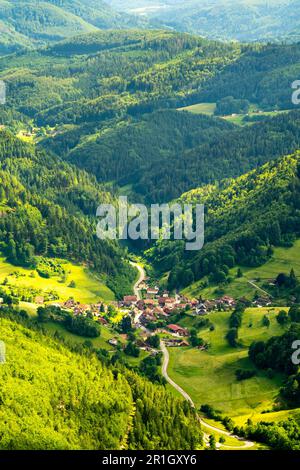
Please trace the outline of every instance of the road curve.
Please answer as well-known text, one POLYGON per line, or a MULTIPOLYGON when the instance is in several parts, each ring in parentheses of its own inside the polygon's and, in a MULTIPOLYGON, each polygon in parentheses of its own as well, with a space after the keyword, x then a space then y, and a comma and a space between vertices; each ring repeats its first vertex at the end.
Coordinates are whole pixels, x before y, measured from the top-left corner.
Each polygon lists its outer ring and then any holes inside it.
POLYGON ((164 377, 168 382, 171 385, 188 401, 189 401, 192 407, 195 408, 195 405, 193 401, 187 392, 186 392, 177 384, 170 378, 167 372, 169 361, 169 353, 163 341, 161 341, 161 349, 163 353, 164 360, 163 361, 162 369, 162 373, 164 377))
MULTIPOLYGON (((169 384, 175 388, 191 405, 195 409, 196 409, 195 405, 192 399, 189 394, 182 389, 179 385, 170 378, 167 371, 169 363, 169 353, 163 341, 162 340, 160 344, 163 355, 162 374, 169 384)), ((234 437, 231 433, 218 428, 207 423, 197 414, 197 416, 201 425, 206 428, 228 437, 234 437)), ((222 443, 222 447, 230 449, 245 449, 253 447, 255 444, 250 441, 243 440, 244 444, 243 446, 238 446, 238 447, 223 445, 222 443)), ((204 433, 204 438, 206 442, 209 440, 209 436, 204 433)))
POLYGON ((146 274, 144 268, 138 264, 133 262, 130 262, 131 265, 139 271, 139 277, 135 284, 134 285, 133 289, 134 291, 134 295, 138 298, 136 299, 141 300, 141 295, 140 291, 139 286, 145 279, 146 278, 146 274))

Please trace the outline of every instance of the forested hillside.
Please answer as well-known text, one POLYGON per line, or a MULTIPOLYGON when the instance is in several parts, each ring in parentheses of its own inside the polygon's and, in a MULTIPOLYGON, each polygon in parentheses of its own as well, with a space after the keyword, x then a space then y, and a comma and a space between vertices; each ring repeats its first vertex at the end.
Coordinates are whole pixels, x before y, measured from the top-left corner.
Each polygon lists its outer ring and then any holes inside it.
MULTIPOLYGON (((194 36, 158 31, 149 32, 133 31, 111 31, 76 37, 37 52, 19 54, 0 60, 1 79, 7 83, 7 109, 12 108, 33 119, 38 126, 89 125, 94 128, 108 120, 138 115, 165 106, 175 107, 185 96, 193 93, 220 70, 240 55, 240 49, 238 45, 210 42, 194 36)), ((78 135, 82 132, 79 126, 78 135)))
POLYGON ((226 68, 213 80, 206 84, 205 90, 201 91, 198 97, 199 101, 210 101, 214 102, 224 97, 229 96, 242 99, 248 99, 250 102, 259 104, 262 108, 269 109, 291 109, 293 106, 291 97, 292 93, 292 84, 300 74, 300 48, 299 43, 289 45, 279 45, 269 44, 265 46, 258 45, 247 51, 241 56, 239 60, 231 64, 226 68))
POLYGON ((196 280, 205 279, 205 288, 209 284, 221 286, 230 282, 229 269, 236 265, 245 266, 259 266, 263 264, 272 256, 272 246, 291 246, 292 242, 300 235, 299 214, 299 183, 300 153, 291 156, 282 158, 277 161, 269 163, 235 180, 226 180, 217 184, 204 187, 184 194, 180 200, 184 202, 206 204, 206 214, 205 244, 203 249, 194 255, 184 251, 184 246, 180 241, 177 245, 167 242, 159 242, 157 246, 148 251, 148 255, 157 268, 163 271, 171 270, 168 283, 170 288, 187 286, 196 280))
POLYGON ((219 120, 160 110, 200 102, 215 102, 230 95, 238 99, 245 99, 260 109, 292 108, 291 95, 291 84, 298 75, 299 63, 299 46, 244 46, 207 41, 198 37, 171 32, 134 30, 101 32, 85 35, 61 42, 40 51, 22 54, 0 60, 0 78, 6 80, 8 91, 7 106, 0 108, 0 122, 12 127, 31 129, 38 126, 38 141, 59 156, 93 173, 100 182, 112 181, 119 186, 133 184, 132 191, 151 201, 169 200, 192 188, 226 177, 236 177, 269 160, 299 149, 298 114, 281 115, 262 123, 241 129, 219 120))
MULTIPOLYGON (((132 192, 146 199, 147 202, 164 202, 176 198, 188 190, 201 185, 209 184, 227 177, 236 177, 268 161, 300 148, 300 114, 298 110, 288 115, 281 115, 245 128, 237 127, 223 120, 201 115, 196 115, 175 111, 156 111, 139 119, 129 120, 117 127, 95 135, 93 139, 86 139, 68 152, 65 134, 45 141, 44 145, 55 152, 64 156, 67 160, 92 173, 101 181, 114 181, 118 186, 131 185, 132 192)), ((76 132, 68 132, 70 138, 76 132)))
POLYGON ((281 115, 271 120, 241 129, 209 117, 184 115, 175 112, 155 111, 164 108, 176 108, 185 104, 201 102, 215 102, 229 95, 239 99, 246 99, 261 109, 293 108, 291 84, 299 74, 299 46, 244 46, 211 42, 194 36, 170 32, 110 31, 81 36, 58 43, 41 51, 23 54, 0 60, 0 78, 6 81, 8 89, 7 107, 0 109, 0 123, 29 129, 39 125, 39 141, 45 148, 91 172, 102 182, 111 181, 120 186, 134 183, 133 192, 138 193, 148 201, 169 200, 194 187, 213 182, 221 177, 235 177, 271 159, 299 149, 298 115, 281 115))
POLYGON ((129 265, 122 261, 123 254, 117 244, 102 242, 96 237, 96 211, 99 204, 112 201, 112 196, 101 188, 91 176, 25 143, 5 131, 0 131, 0 161, 1 177, 0 200, 1 215, 0 223, 1 248, 11 263, 29 267, 35 265, 35 255, 55 256, 86 263, 100 274, 107 275, 110 286, 119 296, 131 291, 131 282, 135 276, 129 265))
POLYGON ((126 14, 118 13, 111 8, 103 0, 46 0, 42 1, 32 0, 1 0, 0 5, 0 54, 8 53, 45 44, 81 33, 88 33, 99 29, 119 28, 123 28, 143 25, 143 20, 139 20, 126 14))
POLYGON ((0 417, 0 450, 67 450, 174 449, 196 449, 201 447, 202 441, 201 431, 194 412, 187 403, 175 398, 162 387, 156 386, 124 368, 103 366, 97 358, 97 354, 78 347, 76 352, 72 352, 67 346, 35 329, 29 329, 25 321, 14 321, 18 313, 1 312, 0 327, 1 340, 6 342, 7 355, 5 364, 1 364, 0 373, 1 380, 0 391, 1 402, 0 417))

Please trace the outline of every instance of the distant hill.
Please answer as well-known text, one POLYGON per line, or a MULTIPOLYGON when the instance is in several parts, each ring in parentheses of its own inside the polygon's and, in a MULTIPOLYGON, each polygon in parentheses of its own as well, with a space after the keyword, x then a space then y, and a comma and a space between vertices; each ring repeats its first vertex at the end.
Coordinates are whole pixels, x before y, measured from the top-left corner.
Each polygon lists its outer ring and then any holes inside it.
POLYGON ((123 11, 134 13, 140 17, 147 18, 152 21, 176 30, 195 33, 214 39, 247 41, 268 41, 285 40, 296 41, 300 39, 299 27, 300 23, 299 0, 205 0, 201 1, 197 0, 144 0, 108 0, 111 5, 123 11))
POLYGON ((22 53, 0 59, 0 78, 7 83, 7 105, 0 108, 0 124, 23 121, 25 126, 30 122, 39 127, 41 136, 37 141, 46 149, 90 172, 102 182, 124 186, 143 197, 149 202, 170 200, 189 190, 225 177, 236 177, 270 160, 300 149, 299 112, 281 114, 272 119, 262 115, 264 121, 243 128, 206 116, 197 116, 175 111, 185 105, 203 103, 215 103, 228 96, 249 101, 255 109, 270 111, 293 109, 291 84, 300 74, 300 45, 258 45, 242 46, 236 43, 220 43, 189 34, 169 31, 109 30, 72 37, 37 51, 22 53))
POLYGON ((0 54, 3 54, 19 50, 25 47, 31 47, 46 44, 49 42, 56 41, 81 33, 88 33, 100 29, 133 27, 138 25, 142 26, 143 22, 126 14, 116 12, 102 0, 46 0, 42 1, 32 0, 18 0, 14 1, 6 0, 0 0, 0 54))

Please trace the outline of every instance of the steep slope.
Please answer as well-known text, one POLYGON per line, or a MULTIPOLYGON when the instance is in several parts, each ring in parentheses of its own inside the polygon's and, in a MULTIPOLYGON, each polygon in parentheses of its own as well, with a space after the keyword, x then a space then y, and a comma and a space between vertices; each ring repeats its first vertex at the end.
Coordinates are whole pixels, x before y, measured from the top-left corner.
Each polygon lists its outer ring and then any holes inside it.
POLYGON ((209 282, 220 285, 230 283, 229 269, 237 265, 253 267, 262 265, 272 257, 272 246, 291 246, 296 237, 300 237, 299 201, 300 153, 294 155, 282 158, 267 164, 235 180, 226 180, 222 183, 201 188, 184 194, 181 198, 181 202, 202 203, 206 205, 206 212, 205 245, 202 250, 191 254, 185 251, 182 243, 168 245, 168 242, 159 242, 157 246, 151 249, 148 254, 157 267, 165 272, 171 270, 169 278, 169 287, 174 288, 180 286, 185 287, 200 279, 205 281, 202 287, 207 287, 209 282))
POLYGON ((268 161, 296 150, 300 147, 300 112, 296 111, 275 117, 245 128, 237 127, 221 119, 170 110, 171 111, 157 111, 137 119, 124 122, 115 128, 107 129, 79 142, 73 141, 74 149, 66 149, 66 142, 72 142, 73 131, 46 140, 43 145, 96 176, 99 181, 114 181, 117 185, 122 186, 130 184, 132 191, 149 202, 164 202, 180 196, 183 192, 201 185, 206 185, 227 177, 236 177, 268 161))
POLYGON ((29 267, 35 265, 35 255, 66 257, 71 260, 86 263, 100 274, 106 276, 108 285, 120 296, 130 292, 135 273, 127 262, 122 260, 123 254, 115 243, 101 242, 96 236, 96 210, 100 203, 114 202, 112 197, 99 186, 96 181, 85 173, 20 141, 5 131, 0 131, 0 167, 1 177, 0 200, 1 209, 0 228, 1 249, 12 263, 29 267))
MULTIPOLYGON (((160 199, 160 191, 163 198, 166 191, 170 191, 167 178, 161 188, 154 180, 157 176, 158 169, 164 168, 164 174, 168 173, 167 167, 177 171, 176 162, 184 152, 197 146, 218 138, 223 132, 231 130, 233 126, 221 120, 214 119, 201 115, 197 116, 186 113, 182 113, 175 111, 157 111, 152 114, 146 115, 139 120, 131 120, 116 128, 106 132, 92 140, 88 139, 68 154, 68 161, 77 165, 96 175, 99 181, 115 181, 116 185, 123 186, 129 184, 133 184, 133 191, 141 195, 147 194, 147 199, 160 199)), ((177 185, 177 194, 186 187, 183 183, 177 185)), ((181 178, 189 178, 185 173, 181 178)), ((51 140, 46 143, 51 146, 51 140)), ((56 139, 55 151, 58 143, 56 139)))
POLYGON ((134 374, 117 366, 113 369, 102 365, 95 354, 79 348, 74 353, 61 343, 35 329, 29 329, 30 323, 12 321, 18 317, 17 311, 10 314, 7 310, 0 318, 0 337, 6 346, 6 362, 0 365, 0 395, 1 401, 0 418, 0 450, 90 450, 150 449, 154 447, 158 449, 195 449, 201 447, 201 432, 194 411, 184 402, 175 398, 162 387, 155 386, 134 374))

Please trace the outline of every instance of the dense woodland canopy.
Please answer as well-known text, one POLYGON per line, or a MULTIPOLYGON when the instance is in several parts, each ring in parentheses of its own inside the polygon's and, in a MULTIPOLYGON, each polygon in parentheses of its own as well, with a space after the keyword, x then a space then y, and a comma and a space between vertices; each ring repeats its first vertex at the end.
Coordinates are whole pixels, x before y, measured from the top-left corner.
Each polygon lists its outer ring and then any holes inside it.
POLYGON ((147 252, 152 262, 162 271, 171 271, 169 278, 169 287, 174 288, 178 286, 184 287, 190 285, 194 280, 198 280, 208 276, 212 283, 220 284, 230 282, 228 275, 230 269, 236 265, 249 266, 259 266, 263 264, 272 256, 272 246, 290 246, 300 233, 299 216, 299 186, 300 168, 299 162, 300 154, 296 154, 267 164, 235 180, 226 180, 215 185, 210 185, 184 194, 180 200, 184 202, 205 204, 206 208, 205 244, 202 250, 193 254, 186 252, 183 243, 171 243, 164 241, 160 241, 147 252))
POLYGON ((213 183, 221 178, 238 176, 271 159, 293 152, 299 148, 298 118, 296 114, 279 116, 246 128, 241 128, 202 116, 179 115, 166 109, 205 101, 222 103, 225 98, 233 97, 236 103, 254 105, 261 109, 292 109, 291 84, 299 74, 299 45, 254 45, 224 44, 185 34, 157 31, 122 30, 92 33, 63 41, 38 51, 15 55, 0 60, 0 78, 7 82, 8 92, 7 106, 0 110, 0 122, 19 128, 42 126, 46 135, 39 140, 46 149, 92 173, 102 182, 107 181, 122 185, 133 184, 133 192, 139 194, 148 201, 166 201, 202 184, 213 183), (169 139, 174 128, 174 137, 169 139))
POLYGON ((37 0, 1 0, 0 5, 0 25, 1 29, 0 46, 0 53, 8 53, 38 46, 44 44, 51 43, 76 34, 93 32, 102 29, 135 27, 137 26, 142 27, 144 23, 142 19, 140 20, 131 15, 123 13, 119 13, 111 8, 105 1, 99 0, 45 0, 41 2, 37 0))
MULTIPOLYGON (((21 185, 35 190, 70 213, 67 224, 52 223, 54 208, 48 209, 49 234, 40 238, 26 235, 26 247, 23 235, 13 241, 7 226, 15 214, 8 212, 2 222, 9 259, 25 263, 31 262, 35 253, 64 256, 90 260, 95 268, 115 279, 120 275, 124 278, 128 269, 122 265, 118 248, 111 260, 111 248, 92 240, 87 243, 79 235, 71 239, 67 234, 56 235, 61 224, 68 232, 71 224, 76 226, 80 215, 90 225, 100 193, 95 192, 95 180, 112 184, 115 189, 123 186, 129 189, 131 195, 149 202, 167 202, 194 188, 209 186, 208 194, 224 190, 215 183, 225 178, 235 178, 271 160, 299 149, 299 112, 284 113, 249 126, 239 127, 221 119, 160 108, 172 108, 200 100, 219 101, 231 95, 238 103, 249 103, 268 108, 276 101, 279 107, 291 107, 286 97, 290 96, 290 84, 298 66, 299 46, 225 44, 175 32, 130 30, 101 32, 75 37, 38 51, 14 55, 0 61, 0 76, 8 82, 8 103, 0 112, 0 120, 12 129, 42 125, 44 134, 39 135, 39 145, 45 150, 37 152, 43 165, 36 165, 33 171, 43 175, 44 161, 50 166, 58 158, 60 171, 56 168, 48 187, 44 187, 44 177, 31 176, 26 159, 19 159, 12 164, 11 157, 5 156, 5 171, 15 172, 21 185), (86 182, 79 188, 73 177, 60 174, 70 167, 60 159, 66 160, 93 175, 91 185, 86 182), (68 188, 63 194, 54 190, 58 183, 68 188), (283 69, 285 80, 281 81, 283 69)), ((237 262, 251 267, 261 264, 270 258, 273 245, 290 242, 299 232, 295 218, 287 224, 283 222, 296 203, 286 199, 279 209, 281 222, 274 209, 261 202, 247 209, 251 217, 245 222, 246 204, 243 198, 238 209, 232 205, 232 216, 224 215, 225 220, 214 225, 215 215, 209 210, 205 249, 193 259, 189 259, 180 245, 169 253, 167 247, 154 254, 163 271, 173 267, 169 280, 170 287, 184 286, 207 275, 216 282, 226 282, 228 270, 237 262), (271 221, 263 228, 253 222, 262 219, 271 221), (210 262, 211 243, 217 251, 210 262)), ((264 186, 264 197, 273 203, 272 184, 282 184, 280 171, 275 170, 269 187, 264 186)), ((201 188, 198 194, 209 207, 210 201, 204 197, 201 188)), ((110 281, 116 292, 118 282, 110 281)), ((26 199, 35 209, 37 203, 26 199)), ((79 171, 72 168, 71 175, 79 171)), ((98 187, 102 197, 103 188, 98 187)))
POLYGON ((1 404, 0 417, 0 448, 4 450, 63 450, 156 449, 196 449, 202 446, 202 434, 195 413, 188 403, 176 398, 162 387, 156 386, 132 372, 119 366, 107 367, 100 362, 95 353, 78 346, 76 351, 71 351, 68 346, 31 327, 28 321, 17 320, 18 316, 16 312, 2 312, 0 320, 1 337, 6 342, 9 359, 0 369, 1 384, 0 393, 1 404))
MULTIPOLYGON (((298 111, 286 116, 281 115, 267 121, 245 128, 238 128, 223 120, 212 118, 207 116, 175 111, 157 111, 138 120, 128 123, 99 135, 95 140, 87 140, 69 152, 67 159, 98 177, 99 181, 115 181, 120 187, 131 183, 134 192, 145 198, 147 202, 165 202, 178 197, 189 189, 202 185, 209 184, 227 177, 236 177, 270 160, 298 149, 300 145, 300 131, 299 121, 300 115, 298 111)), ((64 145, 63 136, 46 143, 54 151, 59 151, 60 144, 64 145)))

